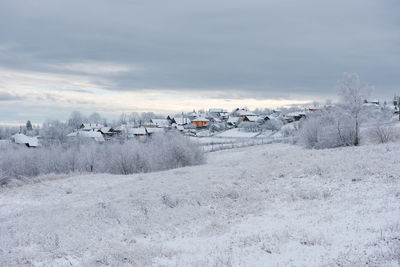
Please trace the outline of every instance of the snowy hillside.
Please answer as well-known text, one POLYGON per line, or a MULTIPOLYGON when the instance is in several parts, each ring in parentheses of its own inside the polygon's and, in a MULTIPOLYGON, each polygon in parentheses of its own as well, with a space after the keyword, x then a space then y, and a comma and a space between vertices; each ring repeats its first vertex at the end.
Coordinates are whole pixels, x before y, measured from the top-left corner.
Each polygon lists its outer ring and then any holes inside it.
POLYGON ((263 266, 358 266, 362 265, 381 266, 398 266, 400 262, 400 166, 398 158, 399 144, 375 145, 324 150, 306 150, 297 146, 278 144, 273 144, 211 153, 207 154, 207 164, 153 173, 124 176, 108 175, 93 175, 77 176, 0 189, 0 266, 104 266, 263 266))

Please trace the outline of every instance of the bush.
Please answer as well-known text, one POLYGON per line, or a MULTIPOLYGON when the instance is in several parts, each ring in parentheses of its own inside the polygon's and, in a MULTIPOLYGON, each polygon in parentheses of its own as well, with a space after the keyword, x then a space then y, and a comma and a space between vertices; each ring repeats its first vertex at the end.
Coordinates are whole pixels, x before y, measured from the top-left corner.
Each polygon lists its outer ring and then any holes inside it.
POLYGON ((318 149, 331 148, 342 146, 348 146, 354 144, 355 134, 352 119, 337 112, 322 111, 317 113, 311 114, 304 120, 301 122, 299 136, 299 142, 307 148, 314 148, 318 149))
POLYGON ((377 125, 376 126, 368 130, 368 135, 372 140, 373 141, 379 143, 387 143, 393 141, 398 138, 398 131, 394 130, 396 129, 391 126, 387 126, 377 125))
POLYGON ((77 142, 66 146, 56 145, 58 146, 36 148, 34 149, 16 145, 2 149, 0 153, 0 184, 5 185, 12 179, 23 179, 51 173, 82 173, 89 172, 100 173, 125 174, 163 170, 199 164, 204 162, 203 152, 197 144, 193 143, 187 138, 178 134, 163 134, 155 135, 143 142, 136 140, 132 140, 123 144, 117 143, 109 143, 100 145, 93 143, 83 143, 77 142))

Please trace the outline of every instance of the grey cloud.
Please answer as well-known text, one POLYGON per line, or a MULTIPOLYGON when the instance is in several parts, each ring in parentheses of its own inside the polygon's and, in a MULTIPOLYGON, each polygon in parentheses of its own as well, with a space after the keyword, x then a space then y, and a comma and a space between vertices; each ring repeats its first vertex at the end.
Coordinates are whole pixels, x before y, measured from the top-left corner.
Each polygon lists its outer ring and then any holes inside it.
POLYGON ((7 92, 0 92, 0 101, 9 101, 22 100, 23 98, 23 97, 16 95, 11 94, 7 92))
POLYGON ((376 86, 378 93, 385 96, 391 95, 395 89, 399 89, 400 79, 398 72, 400 68, 400 5, 398 1, 344 1, 260 1, 185 1, 181 0, 163 1, 80 1, 48 1, 1 1, 0 6, 0 58, 2 67, 58 73, 63 71, 50 66, 86 61, 111 62, 140 67, 142 71, 130 71, 119 73, 97 75, 84 73, 109 90, 170 89, 178 90, 199 89, 227 91, 236 90, 258 97, 285 97, 295 94, 322 96, 333 94, 335 84, 345 71, 359 73, 362 79, 376 86), (108 79, 111 83, 105 83, 97 78, 108 79))

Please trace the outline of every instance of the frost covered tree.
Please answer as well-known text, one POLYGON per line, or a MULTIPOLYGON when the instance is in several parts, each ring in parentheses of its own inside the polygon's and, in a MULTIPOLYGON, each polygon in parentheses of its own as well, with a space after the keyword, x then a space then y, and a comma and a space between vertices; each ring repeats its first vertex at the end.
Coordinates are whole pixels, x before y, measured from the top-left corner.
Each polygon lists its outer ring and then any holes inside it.
POLYGON ((340 91, 339 95, 341 100, 341 105, 340 105, 345 113, 353 122, 354 136, 353 145, 357 146, 359 143, 360 122, 362 109, 364 101, 372 88, 367 85, 362 84, 357 74, 344 73, 344 80, 340 82, 340 91))
POLYGON ((90 123, 94 123, 99 124, 104 122, 104 121, 100 114, 96 112, 92 113, 89 117, 89 121, 90 123))
POLYGON ((82 114, 78 111, 73 111, 70 116, 69 120, 68 121, 68 126, 69 126, 75 129, 79 128, 79 127, 84 121, 85 120, 82 114))
POLYGON ((32 131, 33 129, 32 125, 30 120, 29 119, 26 123, 26 127, 27 131, 32 131))
POLYGON ((48 146, 56 144, 61 144, 66 143, 67 139, 67 134, 71 132, 74 129, 66 124, 68 123, 64 123, 57 120, 46 120, 48 121, 44 122, 40 130, 40 135, 42 138, 42 144, 46 146, 48 146))

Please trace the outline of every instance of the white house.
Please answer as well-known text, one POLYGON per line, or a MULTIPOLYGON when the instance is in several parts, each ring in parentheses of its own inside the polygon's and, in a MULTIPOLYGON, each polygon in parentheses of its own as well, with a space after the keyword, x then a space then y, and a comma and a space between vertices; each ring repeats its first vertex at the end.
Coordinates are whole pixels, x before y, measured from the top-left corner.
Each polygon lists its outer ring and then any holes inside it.
POLYGON ((167 119, 151 119, 150 121, 150 125, 153 126, 155 126, 159 128, 166 128, 170 127, 170 121, 167 119))
POLYGON ((37 137, 33 137, 27 136, 21 133, 16 133, 18 134, 14 134, 11 138, 11 141, 16 144, 23 144, 27 146, 28 147, 37 147, 39 146, 39 142, 37 137))
POLYGON ((67 137, 78 138, 84 138, 91 139, 97 142, 101 143, 105 141, 105 140, 101 132, 97 131, 76 131, 67 135, 67 137))

